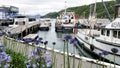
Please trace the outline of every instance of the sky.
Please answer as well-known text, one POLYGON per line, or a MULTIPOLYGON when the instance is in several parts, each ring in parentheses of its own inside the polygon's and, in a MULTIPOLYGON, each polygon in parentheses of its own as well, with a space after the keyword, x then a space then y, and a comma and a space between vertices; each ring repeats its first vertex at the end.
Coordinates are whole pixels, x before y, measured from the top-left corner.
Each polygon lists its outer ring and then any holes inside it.
MULTIPOLYGON (((100 2, 101 0, 0 0, 0 4, 1 6, 4 5, 8 5, 15 6, 19 8, 19 12, 20 14, 33 15, 37 14, 44 15, 50 12, 57 12, 65 8, 65 1, 67 2, 66 5, 66 7, 72 7, 76 6, 87 5, 93 3, 95 3, 95 1, 100 2)), ((104 1, 112 1, 110 0, 102 0, 104 1)))

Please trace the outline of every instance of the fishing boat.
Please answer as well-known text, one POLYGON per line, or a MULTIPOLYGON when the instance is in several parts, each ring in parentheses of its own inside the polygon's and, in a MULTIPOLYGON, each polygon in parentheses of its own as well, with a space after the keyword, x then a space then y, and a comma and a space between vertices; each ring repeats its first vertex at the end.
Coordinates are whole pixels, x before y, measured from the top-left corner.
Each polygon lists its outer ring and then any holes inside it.
POLYGON ((63 32, 70 31, 72 32, 74 27, 75 27, 78 22, 77 16, 78 15, 74 13, 76 12, 67 11, 65 12, 64 12, 57 17, 57 20, 55 24, 55 31, 57 32, 61 32, 59 31, 63 32))
POLYGON ((77 14, 74 14, 76 13, 68 10, 67 11, 66 4, 66 0, 65 2, 65 11, 59 14, 59 16, 57 16, 55 26, 55 31, 58 32, 73 32, 73 28, 77 26, 77 24, 79 21, 78 22, 78 18, 77 14))
MULTIPOLYGON (((117 14, 117 18, 113 19, 115 20, 111 22, 111 23, 100 29, 100 31, 98 31, 94 29, 79 29, 77 34, 76 37, 78 40, 78 41, 82 43, 86 50, 88 50, 90 52, 95 54, 96 55, 104 58, 111 62, 115 63, 119 65, 120 65, 120 50, 119 52, 120 48, 120 16, 119 18, 120 14, 120 11, 116 11, 118 15, 117 14), (109 54, 104 54, 104 52, 106 52, 109 54), (100 55, 101 54, 103 55, 100 55)), ((116 6, 117 10, 120 10, 120 5, 118 5, 116 6)))
POLYGON ((40 28, 41 31, 48 31, 51 25, 51 21, 50 18, 43 18, 45 19, 40 19, 41 23, 40 28))

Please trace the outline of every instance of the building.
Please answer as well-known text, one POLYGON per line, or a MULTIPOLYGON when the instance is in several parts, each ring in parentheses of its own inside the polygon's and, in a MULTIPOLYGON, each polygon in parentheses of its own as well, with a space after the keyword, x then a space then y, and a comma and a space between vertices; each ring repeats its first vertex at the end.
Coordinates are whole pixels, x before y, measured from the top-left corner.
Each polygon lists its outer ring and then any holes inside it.
POLYGON ((1 6, 0 9, 0 22, 4 22, 9 20, 13 17, 18 14, 19 10, 19 8, 12 6, 1 6))

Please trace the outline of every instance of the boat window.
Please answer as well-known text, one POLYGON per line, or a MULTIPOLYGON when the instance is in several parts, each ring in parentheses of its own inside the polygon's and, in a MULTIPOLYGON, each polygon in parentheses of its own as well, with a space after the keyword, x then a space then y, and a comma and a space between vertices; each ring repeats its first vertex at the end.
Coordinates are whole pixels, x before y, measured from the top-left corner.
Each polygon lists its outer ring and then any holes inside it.
POLYGON ((111 35, 110 34, 110 31, 108 29, 107 31, 107 36, 111 35))
POLYGON ((105 35, 105 30, 101 30, 101 34, 104 35, 105 35))
POLYGON ((118 37, 120 40, 120 30, 118 33, 118 37))
POLYGON ((113 37, 115 37, 116 39, 117 35, 117 31, 113 31, 113 37))

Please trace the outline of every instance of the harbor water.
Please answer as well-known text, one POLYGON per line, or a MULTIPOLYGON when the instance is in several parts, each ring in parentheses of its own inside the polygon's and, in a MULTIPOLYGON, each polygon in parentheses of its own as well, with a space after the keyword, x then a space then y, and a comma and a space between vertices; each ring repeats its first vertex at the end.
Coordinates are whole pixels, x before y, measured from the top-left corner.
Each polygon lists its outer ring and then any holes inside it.
MULTIPOLYGON (((40 36, 39 37, 43 38, 43 41, 48 41, 47 47, 53 48, 53 44, 51 43, 55 42, 56 43, 55 48, 56 49, 60 51, 63 51, 64 43, 62 40, 63 37, 68 34, 72 35, 74 38, 74 34, 72 33, 67 32, 65 33, 59 32, 55 32, 55 22, 56 22, 54 18, 52 21, 51 19, 51 24, 52 24, 49 30, 50 31, 40 31, 40 30, 36 33, 40 36)), ((93 58, 93 57, 83 50, 81 50, 83 49, 79 47, 79 48, 75 46, 72 44, 68 44, 69 51, 72 55, 73 51, 73 48, 75 48, 75 54, 78 55, 85 56, 86 57, 93 58)), ((81 46, 79 44, 76 45, 81 46)))

